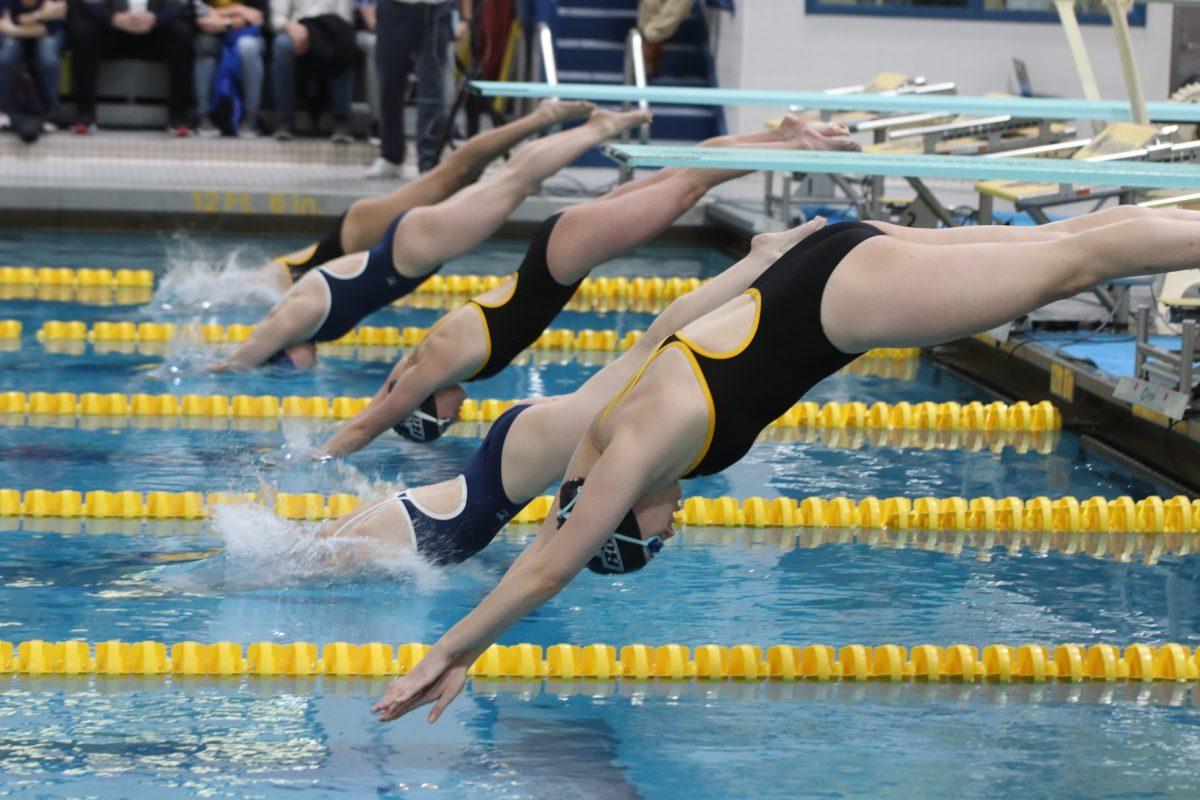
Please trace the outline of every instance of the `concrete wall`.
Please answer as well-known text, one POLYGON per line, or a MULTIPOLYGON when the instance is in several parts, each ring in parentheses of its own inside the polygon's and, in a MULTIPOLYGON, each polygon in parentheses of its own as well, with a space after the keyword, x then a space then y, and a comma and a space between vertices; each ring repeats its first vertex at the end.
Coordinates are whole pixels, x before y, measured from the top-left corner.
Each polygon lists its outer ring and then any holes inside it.
MULTIPOLYGON (((742 0, 735 15, 721 13, 713 20, 719 82, 725 87, 812 90, 864 82, 881 71, 894 71, 938 81, 954 80, 963 94, 1015 90, 1011 59, 1018 56, 1027 62, 1036 92, 1081 98, 1082 92, 1061 27, 1056 23, 1024 23, 806 14, 804 0, 742 0)), ((1147 10, 1147 25, 1132 31, 1147 99, 1165 99, 1169 89, 1172 6, 1153 3, 1147 10)), ((1113 34, 1107 26, 1087 25, 1082 29, 1103 98, 1118 99, 1126 96, 1113 34)), ((737 131, 756 127, 778 110, 762 108, 728 108, 729 129, 737 131)))

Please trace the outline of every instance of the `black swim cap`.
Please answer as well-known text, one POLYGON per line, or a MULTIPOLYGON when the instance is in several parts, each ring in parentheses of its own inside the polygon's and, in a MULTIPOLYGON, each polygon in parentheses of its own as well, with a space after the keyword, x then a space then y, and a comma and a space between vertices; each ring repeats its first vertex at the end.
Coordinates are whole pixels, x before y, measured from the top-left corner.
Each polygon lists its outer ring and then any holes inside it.
MULTIPOLYGON (((626 515, 613 534, 605 540, 597 554, 587 564, 588 569, 599 574, 624 574, 638 571, 648 564, 662 548, 662 540, 657 536, 653 536, 647 541, 643 537, 635 516, 631 509, 626 515)), ((559 511, 557 517, 557 527, 561 528, 569 516, 584 482, 584 478, 575 478, 562 483, 559 494, 559 511)))
POLYGON ((424 400, 418 409, 392 428, 397 434, 411 441, 423 443, 430 442, 440 437, 452 423, 453 419, 443 419, 438 417, 435 399, 432 395, 424 400))
POLYGON ((266 360, 267 365, 290 369, 297 369, 296 364, 286 350, 281 350, 266 360))

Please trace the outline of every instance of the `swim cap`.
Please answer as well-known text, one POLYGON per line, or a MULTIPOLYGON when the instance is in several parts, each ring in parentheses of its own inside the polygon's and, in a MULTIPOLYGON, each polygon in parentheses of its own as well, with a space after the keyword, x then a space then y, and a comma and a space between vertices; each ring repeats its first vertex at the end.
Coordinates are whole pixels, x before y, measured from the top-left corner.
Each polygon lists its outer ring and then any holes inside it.
POLYGON ((266 360, 267 365, 290 369, 297 369, 296 365, 294 361, 285 349, 278 352, 266 360))
MULTIPOLYGON (((663 546, 661 538, 656 535, 644 540, 632 509, 626 515, 614 532, 602 545, 599 551, 587 564, 588 569, 599 574, 625 574, 640 570, 654 558, 663 546)), ((561 528, 569 517, 584 482, 584 478, 575 478, 562 483, 559 495, 559 511, 557 517, 557 527, 561 528)))
POLYGON ((411 441, 425 443, 439 438, 452 423, 453 419, 445 419, 437 417, 437 408, 435 399, 432 395, 424 400, 418 410, 414 412, 392 428, 397 434, 411 441))

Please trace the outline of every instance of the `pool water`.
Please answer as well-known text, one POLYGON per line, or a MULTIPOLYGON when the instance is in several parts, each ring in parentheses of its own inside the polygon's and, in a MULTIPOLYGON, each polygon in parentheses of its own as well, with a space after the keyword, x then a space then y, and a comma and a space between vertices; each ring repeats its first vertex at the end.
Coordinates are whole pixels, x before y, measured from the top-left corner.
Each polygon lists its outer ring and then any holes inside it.
MULTIPOLYGON (((317 796, 582 797, 905 797, 1003 793, 1007 796, 1196 797, 1200 728, 1190 686, 1075 685, 545 684, 477 681, 433 728, 418 715, 381 727, 367 711, 384 686, 380 681, 56 679, 0 678, 0 797, 85 796, 278 797, 304 790, 317 796)), ((1180 642, 1194 646, 1200 637, 1196 560, 1169 556, 1150 566, 1075 555, 993 552, 990 558, 842 543, 808 550, 684 529, 650 570, 623 579, 583 574, 563 593, 506 634, 503 643, 877 643, 1180 642)), ((213 523, 67 527, 0 518, 0 640, 433 641, 484 595, 524 545, 520 530, 506 535, 471 563, 443 570, 417 564, 349 577, 316 576, 294 560, 295 526, 248 509, 213 523)), ((390 365, 326 359, 313 374, 204 375, 197 356, 47 355, 32 335, 45 319, 254 321, 266 299, 247 296, 237 267, 302 241, 9 232, 0 235, 0 263, 154 268, 168 286, 149 306, 108 308, 11 300, 1 316, 26 322, 22 347, 0 355, 0 390, 363 395, 375 392, 390 365), (241 244, 239 260, 219 279, 199 269, 241 244)), ((320 425, 295 421, 273 430, 142 430, 124 425, 93 430, 0 426, 0 488, 249 491, 267 483, 286 491, 360 492, 388 480, 415 486, 453 476, 477 446, 479 439, 451 436, 425 447, 385 436, 341 465, 296 465, 287 454, 322 434, 320 425)), ((876 447, 842 451, 815 443, 763 441, 730 471, 684 485, 692 495, 1142 496, 1171 493, 1089 450, 1068 432, 1049 454, 876 447)), ((926 362, 910 382, 839 373, 813 390, 814 400, 991 400, 978 389, 926 362)), ((569 391, 597 367, 566 358, 561 363, 525 364, 471 387, 473 396, 505 398, 569 391)), ((617 274, 710 275, 731 260, 715 250, 655 246, 606 269, 617 274)), ((520 243, 498 242, 445 271, 509 272, 519 259, 520 243)), ((646 314, 565 312, 556 327, 639 329, 649 323, 646 314)), ((391 307, 371 318, 371 324, 428 325, 436 312, 391 307)))

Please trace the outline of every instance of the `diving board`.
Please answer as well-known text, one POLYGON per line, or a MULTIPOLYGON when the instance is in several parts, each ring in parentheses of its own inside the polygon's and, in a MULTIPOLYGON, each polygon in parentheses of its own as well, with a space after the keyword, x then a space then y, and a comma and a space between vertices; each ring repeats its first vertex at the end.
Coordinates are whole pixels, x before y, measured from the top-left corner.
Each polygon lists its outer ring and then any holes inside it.
POLYGON ((1200 165, 1137 161, 1090 162, 1065 159, 1027 158, 981 158, 970 156, 799 151, 750 148, 708 148, 698 147, 609 144, 605 151, 616 160, 631 167, 684 167, 884 176, 924 179, 934 178, 978 181, 990 179, 1089 185, 1112 185, 1142 188, 1197 189, 1200 185, 1200 165))
MULTIPOLYGON (((796 107, 816 110, 863 111, 898 113, 938 113, 988 116, 1001 115, 1050 120, 1131 121, 1133 117, 1128 101, 920 94, 899 94, 891 95, 860 93, 838 94, 816 91, 810 92, 732 89, 717 87, 675 87, 561 83, 553 85, 542 83, 474 81, 471 88, 479 94, 493 97, 578 99, 609 102, 646 102, 667 104, 796 107)), ((1150 119, 1155 121, 1200 123, 1200 104, 1154 102, 1146 104, 1150 119)))

